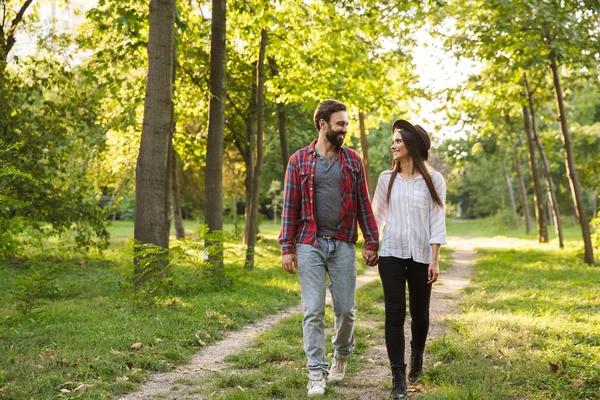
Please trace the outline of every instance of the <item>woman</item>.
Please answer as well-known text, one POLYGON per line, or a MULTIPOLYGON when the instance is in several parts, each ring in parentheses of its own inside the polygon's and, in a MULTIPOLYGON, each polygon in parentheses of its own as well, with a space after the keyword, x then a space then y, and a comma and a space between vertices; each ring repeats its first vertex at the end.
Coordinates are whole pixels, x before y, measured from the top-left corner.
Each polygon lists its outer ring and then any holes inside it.
POLYGON ((406 398, 407 389, 406 378, 404 324, 406 311, 405 286, 408 281, 412 339, 409 379, 412 383, 418 380, 422 372, 423 354, 429 327, 429 309, 432 284, 439 277, 439 256, 440 246, 446 243, 446 233, 444 207, 446 192, 445 183, 442 175, 428 166, 427 162, 431 141, 429 136, 423 128, 403 120, 397 120, 392 127, 393 139, 391 150, 393 155, 392 168, 380 175, 372 204, 380 235, 379 272, 383 286, 386 313, 385 322, 385 340, 392 371, 393 381, 392 399, 406 398))

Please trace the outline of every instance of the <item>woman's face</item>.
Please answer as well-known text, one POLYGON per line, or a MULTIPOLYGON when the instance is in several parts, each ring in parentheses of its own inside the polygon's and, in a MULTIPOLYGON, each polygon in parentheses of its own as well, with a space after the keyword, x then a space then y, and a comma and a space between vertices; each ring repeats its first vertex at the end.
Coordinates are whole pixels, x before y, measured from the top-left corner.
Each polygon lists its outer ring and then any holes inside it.
POLYGON ((407 148, 403 140, 399 130, 397 130, 393 136, 393 141, 391 146, 391 150, 393 155, 393 160, 398 161, 403 160, 409 157, 407 148))

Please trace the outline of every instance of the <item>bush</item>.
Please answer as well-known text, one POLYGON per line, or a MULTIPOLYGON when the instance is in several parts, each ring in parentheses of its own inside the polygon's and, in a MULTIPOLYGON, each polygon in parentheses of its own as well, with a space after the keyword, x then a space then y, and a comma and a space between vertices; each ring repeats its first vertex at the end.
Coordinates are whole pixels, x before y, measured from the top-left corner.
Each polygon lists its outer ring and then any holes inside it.
POLYGON ((600 250, 600 211, 599 211, 596 218, 591 219, 591 226, 593 230, 591 237, 592 237, 592 243, 593 247, 596 251, 600 250))

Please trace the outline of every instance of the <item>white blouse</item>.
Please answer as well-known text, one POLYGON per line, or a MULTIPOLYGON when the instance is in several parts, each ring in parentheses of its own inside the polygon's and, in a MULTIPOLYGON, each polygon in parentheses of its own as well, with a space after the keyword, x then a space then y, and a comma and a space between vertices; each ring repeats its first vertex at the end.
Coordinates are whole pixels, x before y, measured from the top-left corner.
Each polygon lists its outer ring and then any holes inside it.
MULTIPOLYGON (((444 208, 438 206, 433 201, 423 178, 420 174, 407 182, 397 173, 392 189, 389 206, 386 201, 387 193, 392 171, 388 169, 380 175, 372 203, 373 210, 379 231, 380 243, 379 256, 389 256, 406 259, 411 258, 420 263, 429 264, 432 259, 431 244, 447 244, 444 208)), ((446 187, 443 176, 438 171, 431 171, 431 177, 435 188, 441 200, 445 205, 446 197, 446 187)))

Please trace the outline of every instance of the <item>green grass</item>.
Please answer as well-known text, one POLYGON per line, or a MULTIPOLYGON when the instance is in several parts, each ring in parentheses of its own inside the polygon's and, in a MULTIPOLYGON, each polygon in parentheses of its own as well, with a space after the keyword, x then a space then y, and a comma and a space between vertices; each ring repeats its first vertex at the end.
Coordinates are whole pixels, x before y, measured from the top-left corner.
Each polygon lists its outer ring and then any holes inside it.
MULTIPOLYGON (((131 252, 128 246, 133 232, 133 223, 117 221, 109 228, 113 243, 107 251, 87 255, 60 251, 60 242, 46 244, 53 249, 51 261, 20 262, 7 265, 0 269, 0 393, 0 399, 49 399, 61 394, 66 398, 105 398, 136 389, 150 371, 167 371, 189 360, 199 348, 220 339, 226 331, 239 329, 248 323, 300 302, 298 278, 283 271, 280 262, 280 247, 276 240, 279 226, 269 223, 261 223, 254 271, 244 271, 245 248, 238 240, 230 239, 225 247, 226 263, 225 273, 231 285, 217 290, 205 284, 196 269, 183 265, 173 266, 174 284, 163 289, 157 297, 153 307, 133 308, 123 284, 129 281, 132 273, 131 252), (54 290, 41 295, 40 301, 29 315, 20 314, 14 304, 19 279, 31 275, 32 264, 42 269, 52 266, 57 269, 54 290), (85 392, 61 393, 61 390, 72 390, 82 384, 90 385, 85 392), (134 343, 143 343, 143 347, 135 351, 130 348, 134 343)), ((186 229, 190 235, 196 230, 197 223, 186 221, 186 229)), ((359 272, 366 267, 359 261, 359 272)), ((193 383, 179 382, 180 387, 193 383)), ((233 231, 232 227, 226 225, 226 230, 233 231)))
MULTIPOLYGON (((174 266, 174 276, 180 277, 177 286, 162 292, 156 306, 148 308, 132 308, 128 297, 121 287, 131 276, 131 253, 123 246, 117 246, 99 255, 71 258, 51 263, 58 268, 56 283, 57 290, 30 314, 23 317, 14 307, 14 293, 17 279, 28 274, 28 265, 21 263, 8 265, 0 270, 0 387, 0 399, 54 399, 62 389, 73 389, 81 384, 90 385, 86 392, 65 393, 65 397, 80 395, 84 398, 103 398, 133 390, 144 378, 148 371, 166 371, 187 360, 201 347, 221 338, 226 331, 237 329, 265 315, 298 303, 300 295, 297 278, 284 272, 280 266, 279 245, 275 240, 276 232, 265 230, 256 255, 256 270, 248 272, 243 269, 244 245, 229 242, 226 246, 227 265, 225 271, 232 285, 220 291, 205 288, 202 281, 193 281, 197 276, 185 266, 174 266), (145 346, 134 352, 129 348, 139 341, 145 346)), ((132 224, 119 223, 111 228, 116 239, 126 243, 131 235, 132 224)))
POLYGON ((479 249, 473 283, 466 291, 463 302, 462 313, 446 318, 451 333, 434 341, 429 349, 433 355, 426 370, 425 379, 426 391, 416 398, 424 399, 600 399, 600 269, 583 264, 579 243, 567 242, 565 250, 560 251, 551 245, 538 245, 535 240, 510 239, 502 241, 496 237, 483 248, 479 249))

